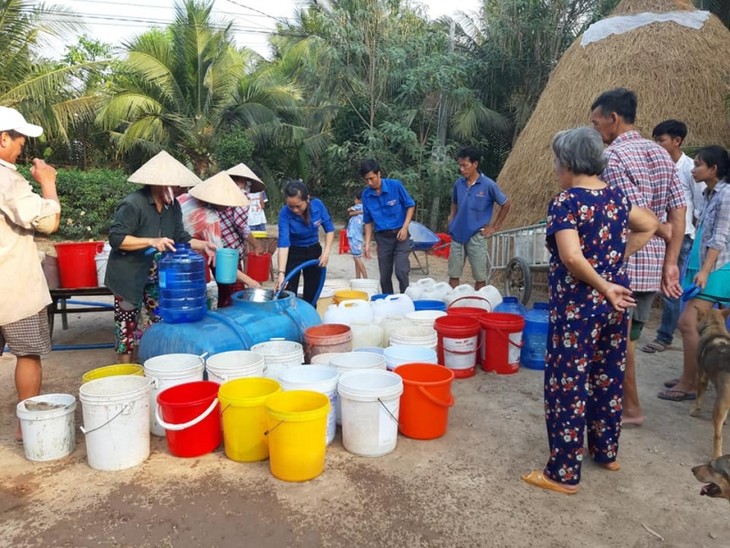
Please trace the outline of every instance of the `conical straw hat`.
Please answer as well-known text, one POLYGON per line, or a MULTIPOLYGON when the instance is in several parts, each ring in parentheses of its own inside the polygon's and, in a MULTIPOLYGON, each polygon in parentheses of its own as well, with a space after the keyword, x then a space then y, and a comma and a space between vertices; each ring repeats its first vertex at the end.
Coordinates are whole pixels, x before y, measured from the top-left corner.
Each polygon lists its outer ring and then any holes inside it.
POLYGON ((189 194, 199 200, 216 205, 230 207, 237 207, 249 205, 250 201, 226 172, 220 172, 197 185, 189 191, 189 194))
POLYGON ((191 171, 167 152, 161 151, 142 166, 127 179, 130 182, 147 185, 164 186, 171 186, 190 187, 198 184, 202 181, 191 171))
POLYGON ((265 183, 247 166, 243 162, 225 171, 231 176, 240 177, 251 180, 251 192, 255 193, 265 191, 265 183))

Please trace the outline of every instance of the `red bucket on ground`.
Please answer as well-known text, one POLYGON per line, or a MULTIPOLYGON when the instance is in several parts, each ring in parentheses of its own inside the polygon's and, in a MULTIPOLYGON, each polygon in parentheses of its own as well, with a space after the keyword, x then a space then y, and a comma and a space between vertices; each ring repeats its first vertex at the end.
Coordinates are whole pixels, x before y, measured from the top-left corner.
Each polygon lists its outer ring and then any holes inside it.
POLYGON ((61 288, 77 288, 98 287, 98 283, 95 256, 103 250, 103 242, 93 241, 91 242, 62 242, 54 244, 56 250, 59 275, 61 288))
POLYGON ((268 253, 264 253, 260 255, 250 253, 247 255, 246 270, 246 274, 253 279, 259 282, 264 282, 268 280, 270 275, 271 259, 271 255, 268 253))
POLYGON ((447 315, 460 315, 469 317, 475 319, 480 323, 479 343, 479 358, 477 359, 477 363, 483 361, 485 356, 485 333, 481 325, 481 319, 489 312, 483 308, 466 306, 449 306, 447 309, 447 315))
POLYGON ((455 376, 454 371, 440 365, 420 363, 412 363, 399 366, 394 372, 402 377, 404 389, 400 401, 398 421, 401 434, 411 438, 424 440, 435 439, 444 435, 447 430, 449 409, 454 403, 454 398, 451 392, 451 383, 455 376))
POLYGON ((488 313, 480 320, 485 332, 485 354, 482 367, 485 371, 493 371, 499 374, 515 374, 519 369, 520 352, 523 345, 522 338, 522 332, 525 326, 525 319, 521 316, 514 313, 488 313))
POLYGON ((198 381, 182 384, 165 389, 157 395, 157 422, 165 428, 168 445, 171 454, 180 457, 197 457, 213 451, 218 448, 222 440, 221 413, 217 396, 220 385, 210 381, 198 381))
POLYGON ((438 342, 437 351, 439 363, 454 371, 455 378, 464 378, 473 376, 476 371, 477 358, 479 346, 479 336, 481 327, 477 319, 468 316, 448 315, 437 318, 433 323, 438 336, 438 342))
POLYGON ((329 353, 343 353, 352 351, 352 331, 350 326, 345 324, 324 324, 307 328, 304 333, 305 351, 305 357, 308 364, 312 360, 310 359, 320 354, 329 353))

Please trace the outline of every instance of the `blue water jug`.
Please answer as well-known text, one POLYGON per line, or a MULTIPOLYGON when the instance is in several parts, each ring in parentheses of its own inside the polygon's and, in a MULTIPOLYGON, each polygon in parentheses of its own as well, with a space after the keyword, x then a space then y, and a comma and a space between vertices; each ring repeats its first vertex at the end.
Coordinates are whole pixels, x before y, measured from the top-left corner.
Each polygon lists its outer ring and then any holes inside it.
POLYGON ((158 263, 159 283, 159 314, 166 323, 182 323, 199 321, 206 313, 206 261, 202 256, 191 250, 189 244, 176 243, 176 251, 165 253, 158 263))
POLYGON ((533 309, 527 312, 525 316, 525 327, 523 331, 523 347, 521 351, 520 360, 521 364, 529 369, 544 370, 545 366, 545 358, 548 336, 549 314, 549 307, 548 303, 535 303, 533 309))
POLYGON ((502 302, 494 308, 494 312, 498 312, 516 314, 524 317, 527 313, 526 307, 520 303, 517 297, 513 296, 504 296, 502 302))

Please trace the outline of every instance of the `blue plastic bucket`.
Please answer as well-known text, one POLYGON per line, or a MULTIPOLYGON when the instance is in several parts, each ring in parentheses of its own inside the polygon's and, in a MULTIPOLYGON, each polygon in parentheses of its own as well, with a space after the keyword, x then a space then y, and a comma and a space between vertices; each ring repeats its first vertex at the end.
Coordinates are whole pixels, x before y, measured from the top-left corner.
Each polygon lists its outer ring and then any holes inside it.
POLYGON ((239 257, 238 251, 234 249, 222 248, 218 248, 216 251, 215 278, 218 283, 225 284, 232 284, 236 282, 237 276, 239 257))
POLYGON ((429 310, 446 311, 446 303, 442 301, 438 300, 414 300, 413 303, 416 311, 429 310))

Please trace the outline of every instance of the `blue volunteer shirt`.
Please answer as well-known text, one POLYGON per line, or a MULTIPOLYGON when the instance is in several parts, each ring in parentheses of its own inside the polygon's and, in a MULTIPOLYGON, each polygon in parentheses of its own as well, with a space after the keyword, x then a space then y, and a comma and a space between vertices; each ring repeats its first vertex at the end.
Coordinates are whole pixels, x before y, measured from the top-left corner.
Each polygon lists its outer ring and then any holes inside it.
POLYGON ((453 240, 462 243, 467 243, 472 236, 483 227, 489 224, 492 217, 494 202, 501 206, 507 202, 507 198, 495 181, 480 173, 479 177, 471 187, 467 187, 467 180, 463 177, 459 178, 453 185, 451 201, 457 205, 457 210, 454 218, 449 225, 449 232, 453 240))
POLYGON ((362 195, 363 213, 363 224, 373 223, 375 232, 386 230, 394 230, 402 228, 405 221, 407 209, 416 205, 400 181, 393 179, 381 178, 381 192, 378 196, 375 191, 369 187, 364 190, 362 195))
POLYGON ((285 205, 281 210, 279 216, 279 224, 278 247, 287 248, 292 246, 299 247, 309 247, 319 242, 319 228, 322 227, 326 233, 334 232, 334 226, 330 216, 324 204, 318 198, 311 198, 309 204, 310 220, 309 224, 305 224, 304 218, 294 213, 285 205))

